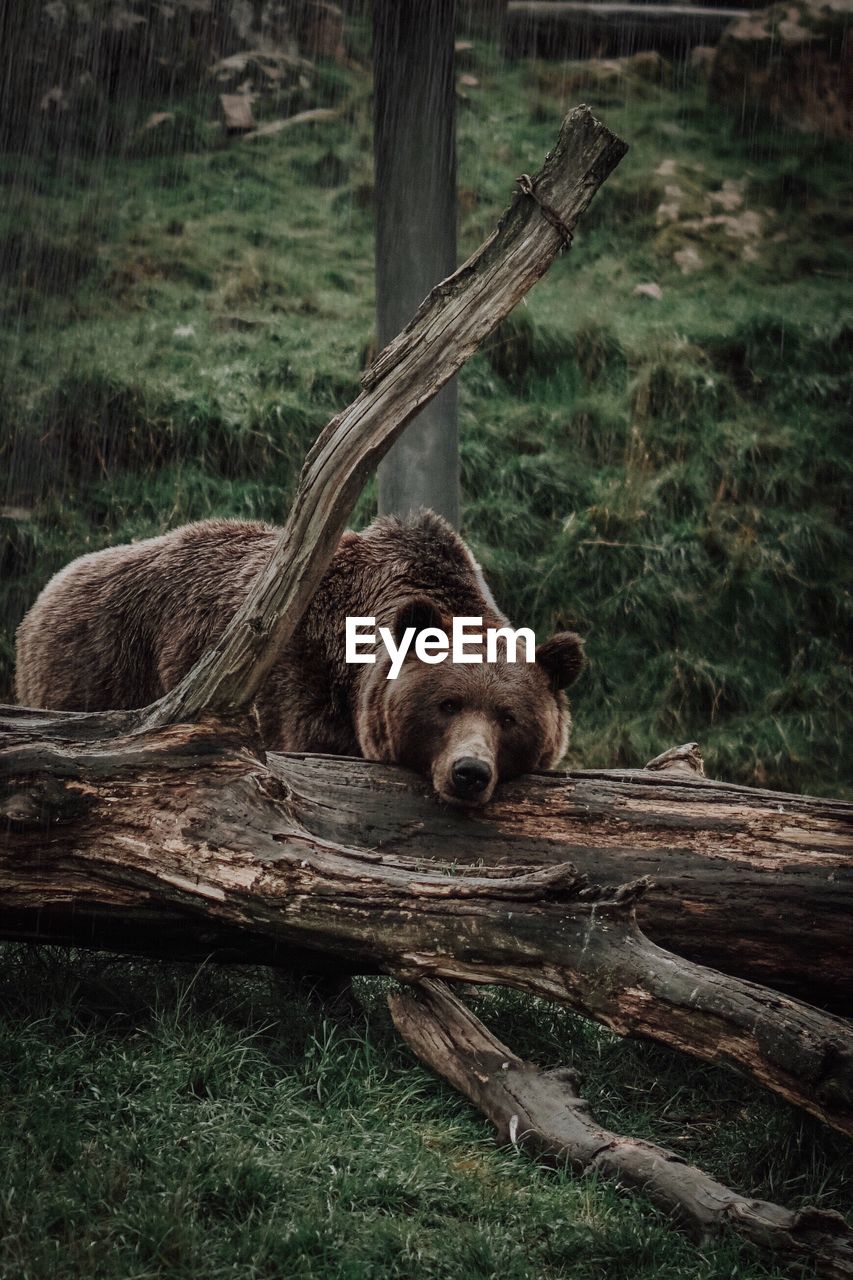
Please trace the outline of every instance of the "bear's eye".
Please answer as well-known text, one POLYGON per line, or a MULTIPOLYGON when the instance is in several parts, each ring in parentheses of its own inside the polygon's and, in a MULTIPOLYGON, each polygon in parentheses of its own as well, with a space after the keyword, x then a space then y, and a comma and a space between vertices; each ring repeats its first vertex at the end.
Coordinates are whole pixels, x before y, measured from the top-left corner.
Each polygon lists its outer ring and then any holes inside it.
POLYGON ((500 727, 503 729, 509 729, 513 727, 517 724, 516 718, 511 713, 505 712, 500 715, 499 720, 500 727))
POLYGON ((448 715, 456 715, 461 709, 461 704, 458 700, 450 699, 445 699, 440 705, 440 710, 448 715))

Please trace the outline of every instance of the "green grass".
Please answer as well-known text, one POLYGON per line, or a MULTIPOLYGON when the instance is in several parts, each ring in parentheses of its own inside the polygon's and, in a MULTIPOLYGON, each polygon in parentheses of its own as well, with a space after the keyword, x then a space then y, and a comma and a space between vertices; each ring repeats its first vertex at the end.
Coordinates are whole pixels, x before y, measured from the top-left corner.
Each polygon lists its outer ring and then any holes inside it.
MULTIPOLYGON (((316 1277, 321 1280, 430 1276, 450 1280, 624 1277, 628 1280, 721 1280, 789 1275, 731 1239, 697 1247, 678 1234, 642 1196, 623 1194, 605 1182, 537 1169, 520 1153, 495 1148, 488 1125, 415 1063, 392 1032, 380 980, 359 983, 365 1019, 347 1025, 324 1018, 299 987, 279 988, 261 972, 198 970, 8 947, 0 955, 0 1145, 0 1275, 16 1280, 152 1277, 316 1277)), ((687 1071, 675 1055, 598 1032, 564 1011, 505 992, 478 1001, 481 1015, 518 1049, 546 1065, 573 1062, 585 1076, 585 1091, 601 1121, 667 1143, 745 1190, 797 1204, 843 1207, 853 1187, 853 1168, 842 1142, 727 1072, 699 1065, 687 1071)))
MULTIPOLYGON (((510 614, 543 632, 570 622, 587 634, 590 668, 576 692, 572 765, 640 764, 674 741, 701 740, 712 773, 733 780, 795 790, 848 794, 853 770, 842 726, 850 711, 849 509, 852 318, 848 297, 853 253, 842 219, 849 158, 839 146, 778 130, 743 138, 693 84, 593 78, 579 66, 531 63, 506 68, 480 47, 474 56, 481 84, 459 107, 461 252, 471 250, 491 228, 519 172, 537 168, 568 105, 586 97, 633 147, 578 229, 575 252, 559 262, 460 379, 465 530, 510 614), (760 234, 745 240, 717 223, 725 183, 739 184, 740 208, 759 219, 760 234), (673 256, 687 245, 700 255, 702 269, 685 276, 673 256), (633 296, 635 284, 658 282, 662 301, 633 296), (659 226, 658 207, 674 201, 680 216, 659 226)), ((4 157, 0 172, 9 196, 0 215, 0 353, 5 423, 0 446, 9 504, 31 516, 1 521, 0 690, 11 690, 14 627, 44 581, 73 554, 220 513, 282 520, 305 451, 321 425, 354 394, 373 332, 370 116, 366 82, 353 70, 323 89, 344 105, 344 118, 255 143, 207 143, 197 151, 4 157)), ((358 504, 357 523, 374 513, 371 488, 358 504)))
MULTIPOLYGON (((744 137, 685 78, 605 80, 577 67, 526 63, 504 68, 480 45, 472 56, 480 84, 459 106, 461 252, 468 253, 490 231, 519 173, 537 169, 569 104, 586 99, 633 147, 578 229, 575 245, 461 375, 464 529, 510 614, 540 631, 572 624, 588 635, 589 668, 575 694, 572 765, 640 764, 674 742, 701 740, 713 775, 745 783, 850 794, 849 541, 852 247, 841 222, 850 158, 840 147, 780 130, 744 137), (763 230, 745 242, 714 222, 724 182, 735 181, 763 230), (678 220, 657 224, 670 185, 680 186, 678 220), (691 247, 702 269, 685 275, 673 256, 691 247), (659 303, 632 294, 643 281, 661 285, 659 303)), ((495 1151, 488 1125, 415 1063, 390 1030, 379 983, 361 983, 364 1023, 328 1023, 298 988, 281 992, 260 972, 218 973, 5 947, 0 952, 0 1276, 13 1280, 71 1277, 508 1277, 746 1278, 784 1275, 732 1240, 694 1247, 639 1196, 537 1168, 513 1151, 495 1151)), ((341 101, 345 117, 261 142, 222 144, 188 105, 170 141, 0 159, 0 477, 0 697, 11 693, 14 627, 48 577, 76 554, 218 513, 282 520, 305 452, 322 424, 351 398, 373 337, 370 106, 365 76, 351 70, 324 83, 322 101, 341 101)), ((646 1045, 624 1043, 566 1013, 504 992, 485 1001, 482 1015, 510 1045, 544 1066, 573 1062, 601 1121, 673 1146, 746 1192, 795 1204, 848 1205, 853 1169, 834 1137, 734 1077, 646 1045)), ((354 515, 361 525, 375 510, 370 486, 354 515)))

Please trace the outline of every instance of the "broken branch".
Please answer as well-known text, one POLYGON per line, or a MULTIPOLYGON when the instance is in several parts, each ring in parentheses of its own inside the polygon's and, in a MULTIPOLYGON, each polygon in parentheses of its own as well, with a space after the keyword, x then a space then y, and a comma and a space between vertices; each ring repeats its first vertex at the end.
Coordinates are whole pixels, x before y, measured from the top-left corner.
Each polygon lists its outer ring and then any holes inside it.
POLYGON ((743 1197, 674 1153, 651 1142, 613 1133, 596 1124, 587 1102, 579 1095, 577 1076, 569 1067, 543 1071, 519 1058, 499 1041, 444 983, 429 980, 388 997, 394 1026, 419 1059, 466 1096, 494 1124, 500 1144, 515 1144, 549 1166, 567 1163, 578 1173, 594 1173, 639 1190, 674 1217, 698 1241, 729 1229, 753 1244, 791 1258, 814 1263, 822 1275, 840 1278, 853 1276, 853 1232, 840 1214, 810 1206, 795 1212, 772 1203, 743 1197))
POLYGON ((492 235, 463 266, 431 291, 406 329, 375 360, 363 377, 364 391, 322 431, 305 461, 292 511, 271 556, 230 625, 182 681, 152 708, 146 720, 151 727, 194 720, 204 713, 229 714, 247 707, 297 626, 328 565, 363 484, 408 422, 452 377, 551 264, 564 243, 564 236, 541 212, 546 205, 569 233, 599 188, 628 148, 582 105, 565 119, 556 145, 530 184, 534 196, 519 192, 492 235))

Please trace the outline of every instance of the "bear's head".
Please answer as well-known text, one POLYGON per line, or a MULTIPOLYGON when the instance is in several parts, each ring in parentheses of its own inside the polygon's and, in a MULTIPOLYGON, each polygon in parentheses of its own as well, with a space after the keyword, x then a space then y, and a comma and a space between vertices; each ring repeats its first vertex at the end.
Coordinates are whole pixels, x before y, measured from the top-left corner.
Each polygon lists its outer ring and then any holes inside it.
MULTIPOLYGON (((536 648, 536 662, 527 663, 521 645, 515 662, 508 661, 505 641, 497 640, 497 662, 487 663, 484 643, 481 663, 454 663, 449 655, 440 663, 428 664, 416 656, 413 641, 396 679, 387 679, 391 659, 378 650, 375 664, 364 668, 356 708, 356 731, 362 753, 367 759, 410 767, 430 779, 440 798, 458 807, 471 808, 487 804, 497 783, 536 769, 552 768, 565 754, 572 721, 564 689, 574 682, 583 667, 582 640, 571 631, 557 634, 536 648)), ((430 599, 416 599, 400 607, 391 626, 397 645, 408 628, 439 630, 449 637, 453 624, 430 599)), ((483 627, 507 625, 503 619, 483 620, 483 627)), ((477 654, 477 645, 467 644, 465 652, 477 654)))

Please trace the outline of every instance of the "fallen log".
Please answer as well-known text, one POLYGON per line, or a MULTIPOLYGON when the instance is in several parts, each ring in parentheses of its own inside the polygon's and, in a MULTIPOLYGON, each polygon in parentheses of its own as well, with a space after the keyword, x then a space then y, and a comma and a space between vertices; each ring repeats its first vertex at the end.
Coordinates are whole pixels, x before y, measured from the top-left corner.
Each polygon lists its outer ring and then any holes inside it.
POLYGON ((743 16, 743 8, 672 3, 614 3, 596 0, 509 0, 504 28, 504 47, 509 55, 580 59, 592 56, 621 56, 647 50, 683 55, 695 46, 715 44, 732 21, 743 16))
POLYGON ((597 1124, 586 1101, 579 1095, 577 1075, 570 1067, 543 1071, 517 1057, 441 982, 427 981, 388 997, 394 1026, 419 1058, 471 1100, 495 1126, 499 1143, 517 1145, 542 1163, 558 1167, 567 1163, 579 1174, 593 1173, 638 1190, 670 1214, 699 1242, 729 1230, 751 1243, 798 1262, 813 1264, 821 1275, 840 1278, 853 1276, 853 1231, 839 1213, 809 1206, 796 1212, 738 1194, 676 1154, 653 1143, 610 1132, 597 1124))
POLYGON ((760 790, 708 780, 691 771, 645 770, 578 771, 535 775, 500 787, 490 806, 464 819, 437 804, 424 783, 400 770, 380 769, 358 760, 289 756, 285 765, 293 812, 321 838, 373 849, 391 859, 405 858, 429 865, 436 857, 459 866, 528 869, 571 862, 594 882, 610 886, 647 876, 653 882, 636 906, 640 926, 657 943, 699 963, 758 982, 848 1016, 853 1012, 853 949, 850 944, 853 915, 853 805, 840 801, 760 790))
POLYGON ((387 973, 408 981, 437 977, 507 985, 560 1002, 624 1035, 644 1035, 702 1058, 735 1066, 837 1129, 853 1136, 853 1036, 846 1022, 759 986, 701 968, 655 946, 638 929, 633 912, 645 881, 602 891, 566 864, 507 874, 450 874, 452 866, 423 869, 318 837, 293 814, 285 755, 261 761, 246 734, 214 721, 101 740, 98 717, 78 717, 74 744, 61 736, 73 715, 40 722, 27 716, 17 733, 7 712, 0 758, 0 815, 8 829, 0 844, 0 936, 29 938, 109 944, 160 954, 159 928, 208 954, 230 939, 239 958, 275 953, 273 960, 310 965, 310 956, 341 971, 387 973), (91 720, 94 734, 81 742, 80 720, 91 720))

